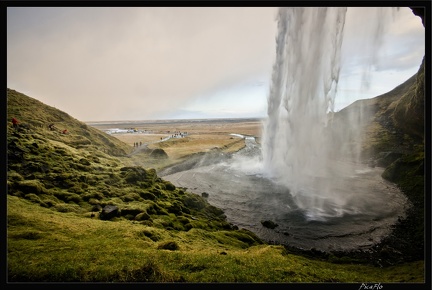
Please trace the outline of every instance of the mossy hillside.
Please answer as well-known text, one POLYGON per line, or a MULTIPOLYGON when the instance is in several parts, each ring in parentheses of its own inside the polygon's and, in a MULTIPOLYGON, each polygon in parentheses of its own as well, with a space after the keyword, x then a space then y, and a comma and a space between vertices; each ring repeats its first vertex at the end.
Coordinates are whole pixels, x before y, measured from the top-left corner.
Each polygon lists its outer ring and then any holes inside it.
POLYGON ((221 282, 242 281, 270 282, 287 281, 313 282, 318 281, 423 281, 423 262, 418 262, 380 269, 373 266, 350 264, 341 265, 290 254, 281 247, 263 244, 252 232, 237 228, 227 222, 221 210, 210 205, 202 198, 159 178, 154 169, 131 166, 122 162, 125 158, 116 157, 92 144, 77 146, 69 141, 68 137, 75 138, 71 135, 61 135, 58 139, 46 134, 49 130, 44 127, 33 126, 33 130, 8 130, 7 216, 8 220, 8 281, 152 281, 163 282, 186 281, 194 282, 217 281, 221 282), (106 205, 116 205, 119 209, 118 215, 107 221, 99 219, 100 210, 106 205))
POLYGON ((91 215, 97 215, 104 205, 114 205, 119 207, 121 218, 146 220, 148 224, 153 224, 163 227, 170 226, 182 230, 196 226, 211 228, 222 223, 225 227, 230 228, 229 224, 224 219, 223 212, 217 210, 200 197, 177 188, 172 184, 159 178, 154 169, 148 169, 124 166, 116 158, 102 152, 89 152, 88 148, 84 149, 76 149, 65 144, 59 145, 59 142, 41 138, 34 138, 36 133, 13 133, 8 136, 8 194, 31 200, 45 207, 64 212, 69 211, 91 215), (214 221, 199 223, 192 219, 192 213, 197 220, 201 217, 211 217, 214 221), (178 221, 179 216, 183 216, 183 222, 178 221))
POLYGON ((8 133, 12 130, 11 118, 16 117, 20 122, 25 133, 32 133, 40 138, 57 141, 75 148, 97 148, 98 151, 106 152, 111 155, 119 156, 123 156, 132 150, 132 147, 120 141, 116 138, 102 132, 72 117, 66 113, 51 106, 49 106, 35 99, 25 95, 12 89, 7 88, 7 105, 8 133), (56 130, 51 130, 47 127, 51 124, 54 124, 56 130), (64 129, 68 129, 68 134, 61 134, 64 129), (28 127, 28 129, 23 128, 28 127))
POLYGON ((245 231, 221 230, 213 231, 195 228, 188 231, 168 230, 125 219, 114 221, 105 221, 95 218, 86 218, 74 212, 63 213, 44 207, 25 199, 8 195, 8 282, 207 282, 382 282, 423 282, 423 261, 383 268, 352 263, 348 264, 337 264, 308 258, 288 253, 283 247, 257 243, 254 236, 245 231))
MULTIPOLYGON (((8 90, 8 114, 17 116, 24 124, 24 120, 31 120, 31 128, 15 130, 9 127, 7 139, 8 145, 8 194, 29 200, 44 207, 61 212, 74 212, 84 217, 97 216, 105 205, 114 205, 119 207, 119 219, 138 220, 146 225, 179 230, 188 230, 195 227, 209 229, 230 229, 231 225, 225 219, 223 212, 210 205, 202 198, 177 188, 172 184, 159 178, 154 169, 146 169, 136 166, 124 166, 120 160, 98 146, 76 146, 75 141, 79 138, 73 134, 60 135, 37 123, 49 119, 48 115, 62 116, 63 123, 69 128, 81 128, 80 122, 12 90, 8 90), (29 112, 37 112, 37 116, 32 116, 29 112), (26 103, 23 109, 16 107, 26 103), (27 106, 35 106, 34 111, 27 106), (25 112, 18 116, 16 112, 25 112)), ((89 142, 98 144, 97 140, 110 137, 89 135, 89 142)), ((111 151, 115 151, 118 140, 113 140, 111 151)), ((98 135, 104 134, 97 131, 98 135)))

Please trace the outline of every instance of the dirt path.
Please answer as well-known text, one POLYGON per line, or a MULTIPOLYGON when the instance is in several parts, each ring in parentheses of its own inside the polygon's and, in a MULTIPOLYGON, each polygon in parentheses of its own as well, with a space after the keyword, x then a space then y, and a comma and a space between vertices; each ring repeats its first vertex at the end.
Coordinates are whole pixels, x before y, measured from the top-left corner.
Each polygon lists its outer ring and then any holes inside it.
POLYGON ((126 156, 129 157, 133 156, 139 153, 143 153, 144 151, 149 150, 148 145, 162 142, 166 141, 174 137, 169 136, 162 139, 145 143, 136 147, 134 147, 134 150, 126 156))

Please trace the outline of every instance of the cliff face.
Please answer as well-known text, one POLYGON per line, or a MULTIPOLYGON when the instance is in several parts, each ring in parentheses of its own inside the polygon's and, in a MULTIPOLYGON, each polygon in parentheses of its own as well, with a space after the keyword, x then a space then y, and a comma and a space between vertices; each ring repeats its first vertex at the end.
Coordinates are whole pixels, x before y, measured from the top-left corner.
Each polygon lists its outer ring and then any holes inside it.
MULTIPOLYGON (((357 128, 362 131, 362 134, 358 134, 355 142, 361 142, 361 155, 364 160, 371 159, 379 159, 387 152, 392 152, 400 155, 412 154, 424 151, 425 109, 425 60, 424 58, 419 68, 418 72, 409 79, 389 92, 371 99, 361 100, 357 101, 340 111, 334 114, 333 120, 334 126, 341 128, 348 134, 352 135, 348 120, 357 120, 357 128)), ((422 8, 412 8, 414 14, 420 16, 423 22, 424 12, 422 8)), ((382 164, 384 167, 390 165, 389 161, 382 164)))
MULTIPOLYGON (((407 134, 408 134, 415 138, 424 139, 424 126, 425 118, 424 120, 425 107, 424 109, 425 98, 424 81, 425 77, 424 70, 425 63, 424 58, 417 73, 417 77, 415 85, 412 90, 401 98, 395 105, 395 106, 392 118, 396 125, 407 134)), ((424 8, 411 7, 413 14, 421 18, 423 26, 425 27, 424 12, 424 8)))
MULTIPOLYGON (((411 259, 424 259, 424 204, 425 192, 424 182, 425 178, 424 164, 425 152, 424 142, 425 102, 425 63, 424 58, 417 73, 409 79, 389 92, 371 99, 360 100, 334 114, 332 126, 338 130, 343 129, 345 138, 349 138, 351 134, 358 138, 353 142, 361 145, 361 156, 363 161, 368 163, 372 166, 379 166, 385 168, 382 177, 396 184, 404 193, 413 205, 407 212, 407 218, 399 222, 395 228, 393 234, 383 242, 389 248, 395 249, 394 256, 399 252, 404 252, 411 259), (349 120, 356 120, 356 127, 361 133, 353 135, 349 120)), ((412 8, 414 14, 420 16, 424 26, 424 9, 418 8, 412 8)))
POLYGON ((424 109, 425 98, 424 81, 425 76, 424 73, 424 57, 419 70, 416 76, 416 80, 411 89, 398 100, 393 105, 389 110, 391 110, 391 115, 395 126, 405 133, 416 139, 423 140, 424 138, 424 109))

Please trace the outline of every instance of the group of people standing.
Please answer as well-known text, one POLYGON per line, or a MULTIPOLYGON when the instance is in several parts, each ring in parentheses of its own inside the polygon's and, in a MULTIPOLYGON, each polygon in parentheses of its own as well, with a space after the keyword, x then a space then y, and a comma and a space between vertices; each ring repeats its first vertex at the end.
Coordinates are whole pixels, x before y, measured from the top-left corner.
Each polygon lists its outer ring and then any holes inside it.
POLYGON ((171 135, 171 138, 182 138, 186 136, 187 134, 187 132, 185 132, 175 131, 173 135, 171 135))
POLYGON ((142 142, 134 142, 134 147, 137 147, 142 146, 142 142))

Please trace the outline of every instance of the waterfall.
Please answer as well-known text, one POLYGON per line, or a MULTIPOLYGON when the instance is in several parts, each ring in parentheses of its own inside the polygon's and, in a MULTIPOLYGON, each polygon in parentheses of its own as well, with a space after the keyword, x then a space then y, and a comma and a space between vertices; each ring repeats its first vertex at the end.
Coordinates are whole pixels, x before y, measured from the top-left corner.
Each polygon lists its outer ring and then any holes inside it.
MULTIPOLYGON (((268 118, 264 121, 262 149, 263 170, 267 176, 288 187, 291 195, 297 199, 298 206, 308 211, 311 216, 332 215, 340 213, 348 202, 348 196, 335 189, 338 185, 338 174, 350 174, 350 167, 335 168, 336 159, 348 154, 355 155, 346 144, 350 133, 360 137, 356 122, 358 118, 350 116, 347 120, 351 120, 349 130, 339 132, 332 128, 328 118, 333 114, 341 66, 341 55, 347 9, 330 7, 306 8, 297 7, 295 8, 279 8, 277 18, 278 32, 276 40, 276 58, 273 68, 272 81, 268 98, 268 118)), ((378 18, 372 36, 372 57, 381 42, 384 22, 378 18)), ((366 64, 363 75, 364 81, 368 85, 368 74, 374 58, 366 64)), ((375 8, 380 16, 380 8, 375 8)))

